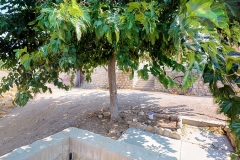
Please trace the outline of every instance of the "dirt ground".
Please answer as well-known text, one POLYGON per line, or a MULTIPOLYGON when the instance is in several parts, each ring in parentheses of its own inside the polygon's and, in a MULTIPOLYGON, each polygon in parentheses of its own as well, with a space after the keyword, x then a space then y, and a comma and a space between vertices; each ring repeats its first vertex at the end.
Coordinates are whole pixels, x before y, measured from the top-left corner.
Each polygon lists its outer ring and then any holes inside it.
POLYGON ((217 113, 218 106, 213 103, 213 99, 210 97, 194 97, 170 94, 159 92, 153 92, 133 90, 118 90, 118 97, 120 117, 117 122, 110 121, 110 116, 98 118, 102 113, 109 111, 109 94, 108 90, 90 90, 78 88, 75 88, 69 91, 60 90, 54 87, 53 88, 53 94, 39 94, 35 99, 30 101, 24 108, 17 107, 9 111, 5 117, 0 119, 0 156, 12 151, 14 149, 24 145, 30 144, 37 140, 44 138, 69 127, 75 127, 90 131, 116 139, 128 128, 127 121, 136 118, 140 120, 147 121, 147 117, 143 118, 139 118, 138 114, 142 111, 146 114, 151 111, 158 113, 182 115, 207 120, 225 121, 225 116, 217 113))

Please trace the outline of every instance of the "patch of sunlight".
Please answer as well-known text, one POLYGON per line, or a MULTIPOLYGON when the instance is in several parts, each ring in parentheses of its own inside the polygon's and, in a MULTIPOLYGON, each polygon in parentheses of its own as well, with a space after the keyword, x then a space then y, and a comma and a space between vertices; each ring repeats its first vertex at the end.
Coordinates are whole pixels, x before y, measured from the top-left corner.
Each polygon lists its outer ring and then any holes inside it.
POLYGON ((51 141, 53 139, 51 137, 47 137, 47 138, 42 139, 45 141, 51 141))
POLYGON ((32 148, 28 146, 30 145, 25 145, 27 146, 22 146, 21 149, 26 150, 32 148))
POLYGON ((70 132, 70 128, 68 128, 66 129, 62 130, 65 132, 70 132))

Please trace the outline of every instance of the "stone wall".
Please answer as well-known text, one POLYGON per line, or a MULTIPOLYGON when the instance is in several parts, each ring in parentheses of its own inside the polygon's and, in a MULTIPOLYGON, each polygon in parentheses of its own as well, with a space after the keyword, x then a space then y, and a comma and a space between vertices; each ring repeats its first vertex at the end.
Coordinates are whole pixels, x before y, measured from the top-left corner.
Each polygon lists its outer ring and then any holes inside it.
MULTIPOLYGON (((83 86, 90 89, 97 88, 103 88, 107 89, 109 87, 108 84, 108 76, 107 67, 97 67, 93 72, 91 77, 92 81, 88 83, 88 82, 85 81, 83 86)), ((135 76, 134 76, 133 80, 130 80, 129 75, 128 73, 124 73, 120 70, 116 70, 117 88, 122 89, 134 89, 134 87, 139 79, 137 76, 137 72, 135 72, 135 76)), ((199 78, 192 86, 192 87, 191 91, 186 94, 187 95, 207 96, 211 95, 208 88, 208 84, 204 84, 202 78, 199 78)), ((154 90, 157 91, 168 92, 172 93, 170 89, 165 89, 163 85, 155 78, 154 83, 154 90)), ((184 75, 180 73, 175 71, 167 70, 166 72, 168 76, 173 77, 171 78, 184 75)), ((70 79, 70 76, 66 75, 66 73, 62 73, 60 77, 62 78, 65 84, 71 84, 69 83, 70 79)), ((192 74, 197 75, 197 72, 192 74)))
POLYGON ((108 88, 108 76, 107 67, 97 67, 96 69, 95 67, 93 74, 92 72, 91 79, 92 81, 89 83, 85 81, 84 86, 84 88, 108 88))
MULTIPOLYGON (((192 86, 191 88, 192 88, 190 92, 187 93, 187 95, 191 95, 204 96, 209 96, 211 95, 210 91, 208 87, 208 84, 204 84, 203 82, 203 78, 199 78, 192 86)), ((159 80, 155 78, 154 86, 154 90, 158 91, 167 92, 171 92, 171 89, 165 89, 163 85, 158 81, 159 80)), ((172 78, 179 76, 183 76, 184 75, 175 71, 167 70, 166 72, 168 76, 170 76, 172 78)), ((192 73, 196 75, 198 73, 194 72, 196 73, 192 73)))
POLYGON ((130 80, 129 75, 128 73, 125 73, 121 71, 116 71, 116 78, 117 88, 122 89, 132 89, 133 87, 133 80, 130 80))
MULTIPOLYGON (((85 81, 84 88, 108 88, 108 76, 107 67, 97 67, 94 71, 91 76, 92 81, 90 83, 86 82, 85 81)), ((122 71, 118 70, 116 70, 116 78, 117 88, 122 89, 132 89, 133 87, 133 81, 129 79, 129 74, 123 73, 122 71)))

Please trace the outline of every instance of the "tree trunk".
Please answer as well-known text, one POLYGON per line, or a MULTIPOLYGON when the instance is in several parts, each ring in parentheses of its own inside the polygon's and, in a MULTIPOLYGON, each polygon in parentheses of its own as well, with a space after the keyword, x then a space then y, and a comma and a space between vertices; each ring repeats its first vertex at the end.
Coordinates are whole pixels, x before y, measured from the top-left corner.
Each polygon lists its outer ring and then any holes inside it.
POLYGON ((115 65, 116 59, 116 55, 114 54, 112 59, 109 60, 108 67, 108 71, 109 85, 110 101, 110 105, 111 119, 114 120, 118 118, 118 102, 117 95, 116 78, 116 70, 115 65))

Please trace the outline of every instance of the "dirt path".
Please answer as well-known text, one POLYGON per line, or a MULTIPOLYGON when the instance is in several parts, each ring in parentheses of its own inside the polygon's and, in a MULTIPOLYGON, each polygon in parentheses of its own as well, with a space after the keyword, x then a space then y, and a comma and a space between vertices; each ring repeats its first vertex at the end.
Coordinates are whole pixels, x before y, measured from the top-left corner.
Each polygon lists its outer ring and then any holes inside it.
MULTIPOLYGON (((30 101, 24 108, 17 107, 9 112, 5 118, 0 119, 0 156, 7 153, 18 147, 29 144, 37 140, 51 135, 69 127, 76 127, 92 131, 100 134, 104 134, 102 130, 104 126, 100 124, 106 120, 100 120, 97 116, 92 113, 103 108, 108 108, 109 104, 109 94, 107 90, 87 90, 75 88, 68 92, 54 88, 53 90, 53 94, 39 94, 35 99, 30 101), (90 112, 93 116, 91 118, 90 112)), ((118 93, 119 110, 134 108, 156 109, 163 113, 173 113, 181 115, 196 117, 207 120, 225 120, 224 116, 217 113, 217 106, 213 104, 213 99, 209 97, 192 97, 168 94, 164 93, 132 90, 119 90, 118 93)))

